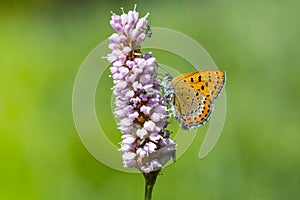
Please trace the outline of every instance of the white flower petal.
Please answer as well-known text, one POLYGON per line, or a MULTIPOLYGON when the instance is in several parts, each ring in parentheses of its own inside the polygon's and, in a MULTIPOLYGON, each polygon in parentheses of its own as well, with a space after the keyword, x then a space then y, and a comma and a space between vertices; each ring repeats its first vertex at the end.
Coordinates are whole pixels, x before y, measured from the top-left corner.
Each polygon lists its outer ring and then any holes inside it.
POLYGON ((144 128, 148 131, 153 131, 155 127, 155 123, 153 121, 149 120, 144 123, 144 128))
POLYGON ((144 139, 144 138, 147 134, 147 132, 143 127, 142 129, 138 129, 136 133, 136 134, 139 138, 144 139))

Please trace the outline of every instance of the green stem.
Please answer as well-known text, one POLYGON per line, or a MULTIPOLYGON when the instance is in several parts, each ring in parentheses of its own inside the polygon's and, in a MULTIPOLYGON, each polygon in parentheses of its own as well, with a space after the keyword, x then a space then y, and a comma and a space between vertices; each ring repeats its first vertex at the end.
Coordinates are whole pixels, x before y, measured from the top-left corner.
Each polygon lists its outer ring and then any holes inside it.
POLYGON ((156 181, 157 175, 159 174, 160 170, 158 171, 151 172, 146 174, 146 173, 143 174, 145 178, 146 183, 145 186, 145 200, 151 200, 152 192, 154 185, 156 181))

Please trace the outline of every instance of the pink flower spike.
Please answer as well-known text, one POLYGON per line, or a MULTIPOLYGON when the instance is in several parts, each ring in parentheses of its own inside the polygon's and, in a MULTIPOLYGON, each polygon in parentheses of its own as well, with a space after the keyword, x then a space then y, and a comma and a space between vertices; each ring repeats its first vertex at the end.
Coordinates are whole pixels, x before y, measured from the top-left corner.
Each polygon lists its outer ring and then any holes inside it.
POLYGON ((109 37, 109 48, 112 52, 107 55, 107 59, 112 65, 110 69, 114 85, 113 88, 113 93, 116 97, 115 102, 116 107, 114 111, 115 117, 119 120, 118 127, 122 134, 122 140, 120 150, 123 154, 123 163, 126 168, 130 168, 134 167, 144 173, 148 173, 158 171, 165 165, 167 161, 174 157, 175 153, 175 142, 169 138, 169 134, 164 134, 169 131, 165 130, 168 117, 166 102, 162 96, 161 98, 161 93, 157 76, 157 66, 156 61, 151 52, 144 54, 140 52, 141 44, 146 38, 144 30, 146 30, 148 13, 142 18, 138 20, 139 14, 135 9, 126 13, 122 9, 123 15, 112 14, 110 25, 116 32, 109 37))

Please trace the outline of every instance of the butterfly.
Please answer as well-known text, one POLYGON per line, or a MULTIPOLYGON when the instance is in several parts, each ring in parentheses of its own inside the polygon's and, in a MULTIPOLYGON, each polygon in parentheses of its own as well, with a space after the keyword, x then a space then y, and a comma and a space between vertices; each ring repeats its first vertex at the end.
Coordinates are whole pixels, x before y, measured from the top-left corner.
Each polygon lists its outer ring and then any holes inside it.
POLYGON ((212 113, 213 109, 213 103, 217 98, 225 85, 226 75, 225 71, 221 70, 203 70, 205 71, 192 72, 184 74, 174 77, 167 73, 164 77, 162 84, 163 89, 165 97, 171 106, 171 110, 176 118, 180 122, 182 129, 191 129, 196 128, 202 125, 207 122, 212 113))

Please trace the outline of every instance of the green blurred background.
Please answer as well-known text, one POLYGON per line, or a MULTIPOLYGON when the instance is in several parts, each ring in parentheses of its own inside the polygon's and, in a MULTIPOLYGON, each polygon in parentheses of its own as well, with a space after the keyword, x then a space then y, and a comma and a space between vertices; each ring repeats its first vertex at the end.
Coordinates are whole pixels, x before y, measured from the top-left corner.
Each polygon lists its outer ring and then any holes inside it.
MULTIPOLYGON (((228 78, 226 86, 227 98, 227 116, 223 132, 217 145, 211 154, 203 160, 198 159, 198 152, 204 134, 198 136, 190 149, 175 163, 163 170, 163 175, 159 176, 152 199, 261 199, 265 200, 300 199, 300 116, 299 66, 300 5, 299 1, 262 1, 258 0, 248 1, 229 0, 225 1, 198 1, 194 0, 178 1, 83 1, 35 0, 1 2, 0 13, 0 187, 0 199, 50 199, 143 199, 144 181, 141 174, 127 174, 113 170, 97 161, 85 148, 78 137, 72 117, 72 90, 75 77, 81 63, 91 50, 114 31, 109 27, 110 11, 120 13, 121 6, 128 10, 133 8, 134 3, 138 3, 138 10, 142 16, 149 11, 152 26, 171 28, 189 35, 201 44, 210 54, 219 68, 226 70, 228 78)), ((108 120, 107 125, 112 134, 108 137, 115 143, 119 142, 120 133, 116 130, 114 121, 108 120)), ((168 54, 154 55, 165 64, 176 65, 168 54)), ((111 79, 99 83, 100 87, 111 88, 111 79)), ((97 100, 101 101, 101 94, 97 93, 97 100)), ((101 117, 101 109, 97 115, 101 117)))

